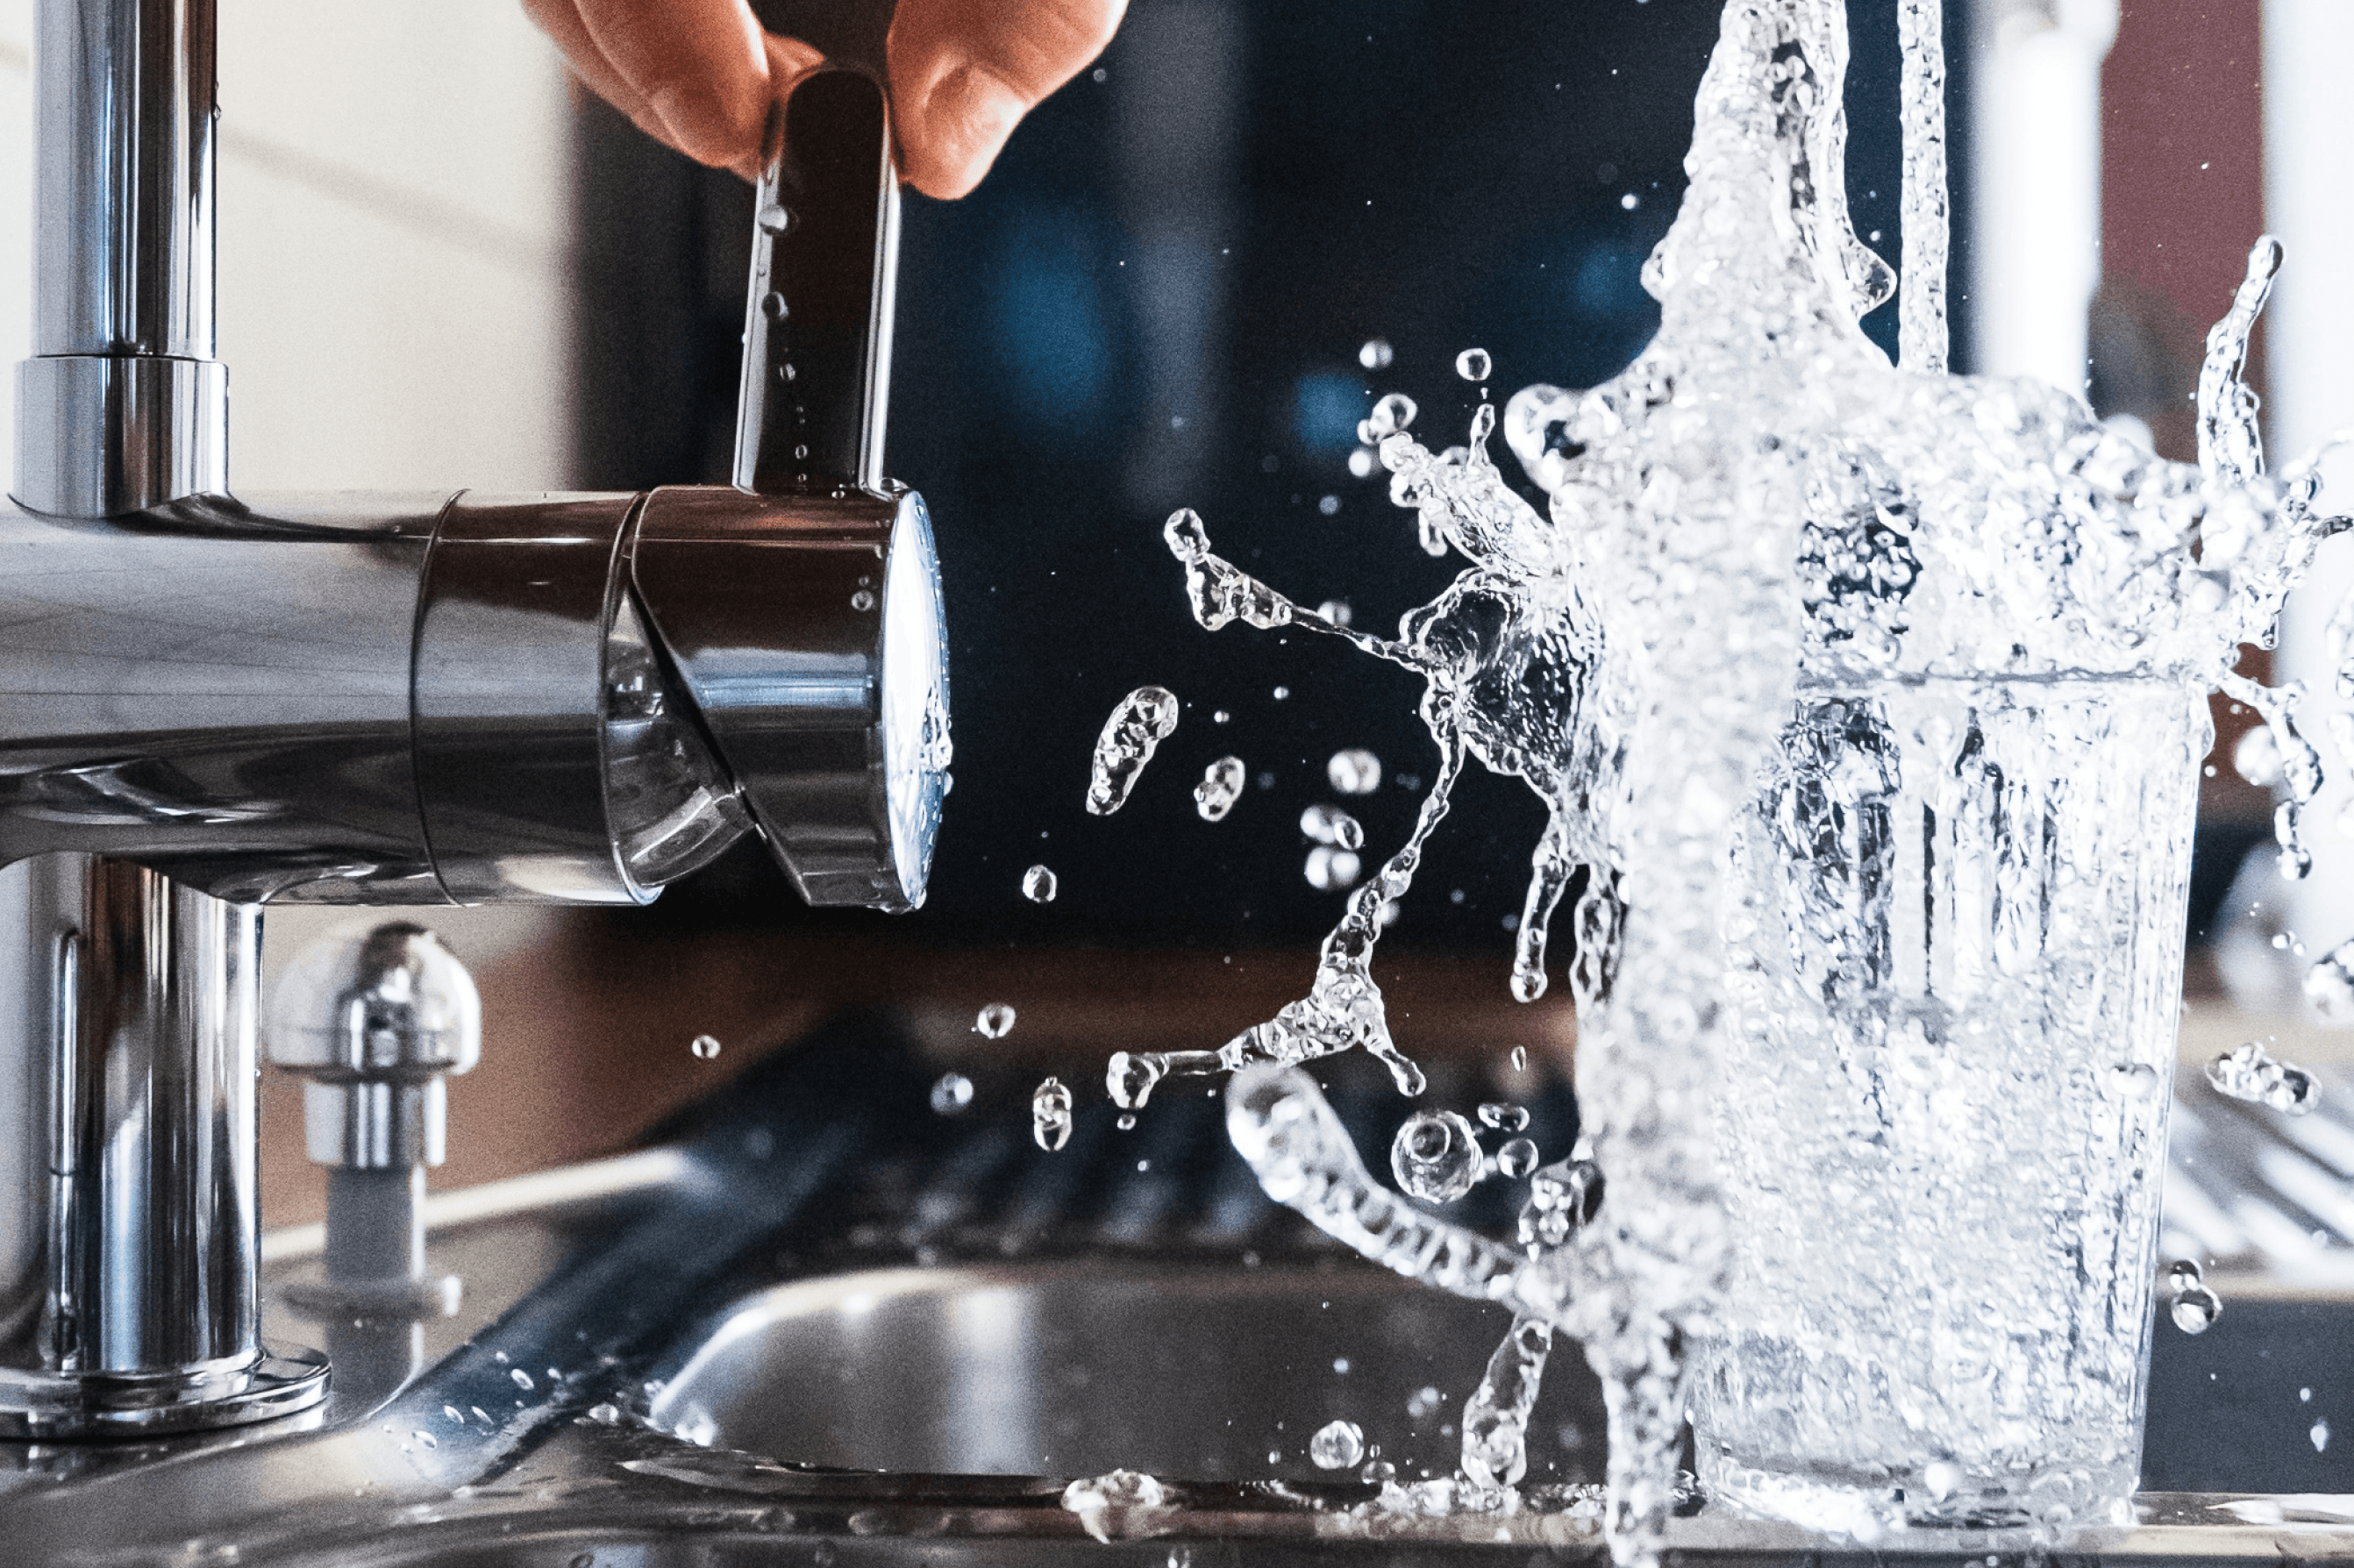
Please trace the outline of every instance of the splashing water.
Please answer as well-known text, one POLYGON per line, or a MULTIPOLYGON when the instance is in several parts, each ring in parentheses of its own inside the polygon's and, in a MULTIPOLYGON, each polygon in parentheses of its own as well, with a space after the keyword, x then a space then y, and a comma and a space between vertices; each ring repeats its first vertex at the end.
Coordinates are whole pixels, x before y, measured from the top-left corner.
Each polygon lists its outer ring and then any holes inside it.
POLYGON ((1058 1151, 1066 1145, 1073 1130, 1073 1099, 1070 1090, 1052 1075, 1041 1082, 1034 1093, 1032 1106, 1034 1138, 1040 1148, 1050 1152, 1058 1151))
POLYGON ((1537 1144, 1526 1138, 1514 1138, 1504 1143, 1497 1151, 1493 1162, 1496 1172, 1508 1180, 1519 1180, 1532 1174, 1539 1165, 1541 1157, 1537 1144))
POLYGON ((1306 807, 1299 821, 1301 834, 1315 842, 1353 852, 1363 847, 1364 836, 1361 824, 1348 812, 1337 807, 1320 803, 1306 807))
POLYGON ((1483 1157, 1472 1125, 1457 1112, 1417 1112, 1399 1127, 1391 1149, 1392 1170, 1399 1186, 1412 1196, 1430 1203, 1447 1203, 1461 1198, 1477 1183, 1483 1171, 1483 1157))
POLYGON ((1203 779, 1193 791, 1198 816, 1205 821, 1216 822, 1225 819, 1243 792, 1247 778, 1246 766, 1238 757, 1227 756, 1216 759, 1206 767, 1203 779))
POLYGON ((1181 706, 1174 695, 1162 687, 1149 685, 1136 689, 1121 701, 1106 723, 1095 747, 1086 808, 1093 815, 1108 815, 1120 810, 1160 743, 1176 730, 1181 706))
POLYGON ((2185 1334, 2195 1335, 2205 1332, 2220 1316, 2223 1303, 2206 1282, 2197 1263, 2183 1259, 2168 1268, 2169 1316, 2176 1328, 2185 1334))
MULTIPOLYGON (((1327 762, 1327 778, 1336 793, 1352 796, 1371 795, 1379 789, 1383 776, 1383 768, 1379 757, 1365 748, 1347 748, 1333 754, 1327 762)), ((1330 604, 1319 609, 1337 625, 1347 626, 1351 619, 1345 614, 1332 616, 1330 604)))
POLYGON ((1477 1112, 1479 1121, 1487 1128, 1510 1133, 1520 1133, 1529 1125, 1530 1114, 1524 1107, 1506 1102, 1491 1102, 1479 1105, 1477 1112))
POLYGON ((2251 1041, 2210 1061, 2205 1069, 2207 1080, 2220 1094, 2243 1102, 2264 1105, 2292 1116, 2303 1116, 2313 1109, 2322 1097, 2318 1084, 2305 1070, 2273 1058, 2261 1041, 2251 1041))
POLYGON ((1520 1481, 1526 1470, 1526 1430, 1553 1338, 1553 1325, 1542 1319, 1518 1318, 1489 1362, 1485 1376, 1465 1407, 1461 1426, 1460 1465, 1465 1477, 1480 1489, 1511 1486, 1520 1481))
MULTIPOLYGON (((1344 891, 1356 884, 1362 870, 1362 859, 1354 851, 1320 844, 1310 850, 1303 865, 1303 874, 1310 886, 1320 892, 1344 891)), ((1384 911, 1395 906, 1384 905, 1384 911)))
POLYGON ((1365 1444, 1362 1428, 1356 1423, 1336 1418, 1317 1430, 1310 1437, 1308 1455, 1318 1468, 1329 1470, 1350 1468, 1359 1464, 1364 1457, 1365 1444))
MULTIPOLYGON (((1529 507, 1488 455, 1500 411, 1483 401, 1464 446, 1434 454, 1410 435, 1411 400, 1386 396, 1361 427, 1426 548, 1469 561, 1452 587, 1382 638, 1302 607, 1215 554, 1199 516, 1180 511, 1164 530, 1199 625, 1313 630, 1418 673, 1437 762, 1412 832, 1348 899, 1306 997, 1217 1049, 1115 1057, 1115 1099, 1139 1105, 1163 1075, 1229 1071, 1228 1132, 1269 1193, 1371 1258, 1441 1288, 1511 1305, 1519 1320, 1490 1373, 1479 1453, 1467 1425, 1462 1497, 1510 1487, 1514 1410, 1542 1372, 1531 1335, 1577 1337, 1603 1383, 1610 1422, 1608 1535, 1620 1563, 1653 1563, 1672 1503, 1691 1346, 1712 1348, 1702 1411, 1858 1449, 1858 1461, 1970 1518, 1984 1476, 2110 1421, 2139 1388, 2110 1337, 2071 1350, 2078 1325, 2142 1320, 2151 1274, 2155 1200, 2123 1202, 2115 1223, 1976 1262, 1980 1277, 2043 1279, 2077 1235, 2108 1294, 2022 1288, 2015 1318, 1984 1309, 1949 1271, 1991 1220, 1964 1194, 1946 1235, 1905 1204, 1852 1206, 1838 1196, 1890 1183, 1875 1149, 1993 1192, 2068 1191, 2062 1169, 2153 1164, 2164 1093, 2053 1098, 2057 1054, 2114 1065, 2120 1034, 2157 1074, 2170 1061, 2172 993, 2114 1001, 2120 969, 2164 974, 2181 914, 2160 889, 2184 859, 2209 686, 2262 712, 2281 758, 2283 868, 2300 874, 2302 811, 2320 786, 2320 758, 2296 732, 2297 690, 2268 691, 2231 672, 2241 643, 2265 642, 2320 538, 2346 524, 2317 513, 2311 464, 2268 475, 2241 366, 2280 256, 2267 238, 2209 342, 2199 389, 2199 464, 2163 462, 2049 387, 1945 375, 1943 69, 1936 0, 1903 0, 1905 283, 1896 366, 1860 330, 1895 282, 1850 228, 1843 202, 1845 16, 1837 0, 1730 0, 1697 103, 1684 205, 1642 273, 1662 326, 1626 371, 1591 391, 1528 387, 1501 410, 1505 440, 1550 506, 1529 507), (1467 758, 1524 781, 1550 810, 1517 926, 1511 989, 1523 1001, 1547 991, 1550 917, 1574 887, 1579 1097, 1589 1148, 1533 1175, 1519 1254, 1418 1212, 1371 1181, 1298 1062, 1363 1047, 1412 1096, 1424 1076, 1393 1044, 1371 962, 1384 909, 1405 895, 1467 758), (1916 1453, 1882 1382, 1821 1361, 1872 1328, 1871 1270, 1939 1313, 1936 1331, 2031 1399, 1973 1425, 1967 1393, 1906 1388, 1983 1451, 1916 1453), (2086 1002, 2064 1020, 2043 1008, 2050 977, 2082 971, 2086 1002), (1778 1139, 1789 1192, 1727 1162, 1778 1139), (1940 911, 1935 930, 1908 927, 1900 883, 1940 911), (1775 1355, 1813 1372, 1772 1383, 1775 1355)), ((1863 1532, 1906 1521, 1910 1504, 1752 1488, 1751 1505, 1863 1532)), ((2106 1470, 2026 1498, 2046 1525, 2106 1504, 2106 1470)), ((2307 983, 2354 1013, 2354 962, 2341 948, 2307 983)), ((2012 1519, 1999 1479, 1985 1518, 2012 1519)))
POLYGON ((960 1074, 949 1072, 941 1075, 932 1086, 928 1093, 929 1106, 935 1113, 941 1116, 953 1116, 960 1113, 971 1105, 975 1093, 974 1086, 969 1078, 960 1074))
POLYGON ((2325 1022, 2340 1027, 2354 1027, 2354 940, 2347 941, 2325 955, 2309 968, 2301 985, 2309 1008, 2325 1022))

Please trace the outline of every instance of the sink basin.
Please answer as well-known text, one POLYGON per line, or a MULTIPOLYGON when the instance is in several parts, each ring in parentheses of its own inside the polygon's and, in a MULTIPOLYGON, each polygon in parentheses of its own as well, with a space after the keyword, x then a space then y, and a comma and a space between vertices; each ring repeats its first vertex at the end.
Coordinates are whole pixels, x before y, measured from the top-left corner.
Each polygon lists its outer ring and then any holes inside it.
MULTIPOLYGON (((1507 1310, 1448 1298, 1355 1264, 1098 1260, 876 1270, 777 1285, 737 1302, 670 1373, 651 1414, 657 1423, 703 1442, 823 1466, 898 1472, 1081 1477, 1123 1467, 1182 1480, 1336 1479, 1309 1458, 1310 1436, 1333 1419, 1350 1420, 1408 1478, 1454 1469, 1459 1409, 1511 1321, 1507 1310)), ((1575 1348, 1554 1359, 1530 1436, 1532 1481, 1598 1481, 1603 1450, 1600 1390, 1575 1348)))

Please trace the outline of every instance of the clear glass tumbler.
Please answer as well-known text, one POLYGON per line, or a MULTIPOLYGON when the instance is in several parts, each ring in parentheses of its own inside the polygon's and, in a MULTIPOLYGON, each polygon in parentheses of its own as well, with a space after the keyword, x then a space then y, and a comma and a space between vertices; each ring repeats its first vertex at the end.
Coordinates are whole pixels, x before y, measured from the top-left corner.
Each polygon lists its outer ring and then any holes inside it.
POLYGON ((1701 1478, 1710 1496, 1750 1510, 1869 1538, 1910 1526, 2053 1530, 2119 1520, 2137 1479, 2198 770, 2211 732, 2203 694, 2184 680, 1940 680, 1804 692, 1734 840, 1726 939, 1736 1022, 1730 1032, 1723 1150, 1734 1247, 1721 1331, 1700 1354, 1692 1402, 1701 1478))

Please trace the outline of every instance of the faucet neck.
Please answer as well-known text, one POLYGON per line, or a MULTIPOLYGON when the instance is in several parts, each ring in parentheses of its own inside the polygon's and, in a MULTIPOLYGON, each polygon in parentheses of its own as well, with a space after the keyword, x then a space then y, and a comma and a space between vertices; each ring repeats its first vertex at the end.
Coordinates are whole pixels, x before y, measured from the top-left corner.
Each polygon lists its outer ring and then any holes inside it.
POLYGON ((226 488, 226 371, 215 356, 215 139, 216 117, 215 0, 39 0, 37 18, 33 357, 20 365, 16 497, 31 510, 68 516, 113 516, 226 488))

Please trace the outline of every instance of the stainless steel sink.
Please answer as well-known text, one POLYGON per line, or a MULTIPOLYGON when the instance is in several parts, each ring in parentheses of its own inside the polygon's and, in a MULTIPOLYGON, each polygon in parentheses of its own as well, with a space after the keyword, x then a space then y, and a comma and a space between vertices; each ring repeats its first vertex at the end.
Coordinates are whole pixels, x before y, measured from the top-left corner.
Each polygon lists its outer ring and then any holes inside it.
MULTIPOLYGON (((1334 1250, 1267 1202, 1217 1137, 1216 1101, 1180 1097, 1130 1133, 1092 1104, 1064 1150, 1040 1152, 1027 1137, 1025 1075, 986 1080, 967 1118, 910 1119, 935 1074, 870 1027, 848 1027, 733 1086, 723 1102, 640 1156, 434 1202, 430 1259, 469 1281, 461 1315, 428 1323, 283 1322, 274 1330, 382 1338, 408 1382, 345 1377, 314 1432, 247 1428, 232 1441, 149 1454, 0 1446, 0 1561, 68 1568, 172 1568, 226 1562, 291 1568, 1059 1568, 1066 1559, 1132 1568, 1449 1563, 1606 1563, 1590 1493, 1604 1455, 1596 1387, 1574 1347, 1557 1351, 1532 1431, 1531 1488, 1518 1514, 1426 1518, 1384 1507, 1353 1471, 1320 1472, 1306 1457, 1310 1435, 1331 1419, 1352 1420, 1406 1479, 1454 1470, 1458 1412, 1506 1326, 1499 1311, 1426 1292, 1334 1250), (1122 1466, 1167 1481, 1170 1506, 1091 1520, 1060 1506, 1066 1481, 1122 1466)), ((2353 1302, 2257 1288, 2231 1285, 2224 1317, 2197 1339, 2159 1328, 2141 1522, 2071 1539, 2070 1559, 2109 1563, 2254 1563, 2354 1552, 2353 1446, 2309 1437, 2317 1423, 2354 1431, 2353 1302)), ((1876 1552, 1707 1510, 1673 1521, 1670 1547, 1686 1568, 1870 1561, 1876 1552)), ((1883 1542, 1917 1563, 1983 1563, 1996 1542, 1883 1542)), ((315 1267, 318 1235, 273 1240, 272 1293, 315 1267)), ((1546 1098, 1532 1107, 1546 1148, 1573 1142, 1573 1111, 1546 1098)), ((1382 1084, 1363 1095, 1361 1143, 1394 1126, 1394 1102, 1382 1084)))
MULTIPOLYGON (((740 1300, 670 1372, 651 1413, 656 1423, 702 1442, 819 1465, 893 1472, 1077 1476, 1124 1467, 1184 1480, 1334 1479, 1308 1458, 1310 1435, 1334 1419, 1350 1421, 1408 1478, 1454 1468, 1457 1414, 1511 1319, 1501 1308, 1460 1301, 1351 1263, 1324 1266, 1229 1258, 1182 1264, 1121 1259, 875 1270, 778 1285, 740 1300)), ((1573 1347, 1551 1367, 1531 1440, 1532 1481, 1599 1480, 1603 1429, 1599 1387, 1573 1347)))

